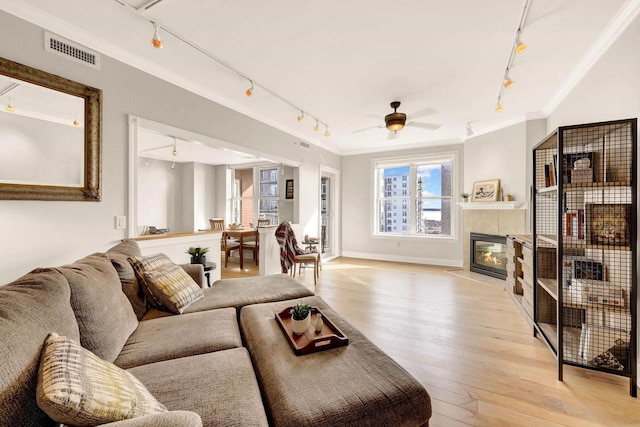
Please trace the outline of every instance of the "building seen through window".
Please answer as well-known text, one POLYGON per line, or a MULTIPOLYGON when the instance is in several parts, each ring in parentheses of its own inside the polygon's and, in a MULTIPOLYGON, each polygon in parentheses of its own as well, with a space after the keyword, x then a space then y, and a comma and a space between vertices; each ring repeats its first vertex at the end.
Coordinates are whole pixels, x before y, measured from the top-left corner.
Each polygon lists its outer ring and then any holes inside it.
POLYGON ((409 162, 405 165, 395 165, 386 168, 383 163, 375 168, 376 180, 377 185, 376 194, 377 227, 376 234, 429 235, 452 236, 452 189, 453 157, 450 158, 419 162, 409 162), (398 181, 403 182, 402 188, 394 188, 389 191, 390 184, 398 181), (402 221, 391 220, 396 216, 402 216, 402 221))
POLYGON ((231 222, 241 224, 247 229, 253 224, 257 224, 257 218, 268 218, 271 224, 275 225, 279 224, 279 200, 280 170, 278 166, 255 166, 246 168, 238 168, 234 170, 233 199, 231 205, 231 222), (257 187, 258 191, 253 190, 257 187))

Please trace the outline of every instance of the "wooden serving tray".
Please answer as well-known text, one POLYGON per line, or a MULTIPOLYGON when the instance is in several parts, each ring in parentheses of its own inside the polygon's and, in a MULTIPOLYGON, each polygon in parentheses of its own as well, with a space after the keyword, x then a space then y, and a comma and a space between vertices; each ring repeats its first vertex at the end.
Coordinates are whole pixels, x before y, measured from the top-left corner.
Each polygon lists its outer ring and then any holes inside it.
POLYGON ((301 335, 294 335, 291 330, 291 316, 290 311, 293 307, 289 307, 279 313, 275 313, 275 319, 282 330, 287 340, 297 356, 348 345, 349 341, 348 337, 320 310, 316 307, 311 307, 311 326, 301 335), (316 333, 314 323, 318 313, 322 314, 323 322, 323 328, 321 332, 316 333))

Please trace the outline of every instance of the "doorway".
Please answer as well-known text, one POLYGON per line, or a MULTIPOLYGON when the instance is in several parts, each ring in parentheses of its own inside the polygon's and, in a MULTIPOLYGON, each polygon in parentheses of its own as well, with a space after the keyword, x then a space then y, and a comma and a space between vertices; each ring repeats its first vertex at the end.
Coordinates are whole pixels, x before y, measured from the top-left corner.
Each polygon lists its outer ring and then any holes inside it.
POLYGON ((320 229, 321 243, 320 252, 323 260, 328 260, 339 256, 339 208, 338 204, 339 196, 339 171, 330 168, 322 167, 320 178, 320 229))

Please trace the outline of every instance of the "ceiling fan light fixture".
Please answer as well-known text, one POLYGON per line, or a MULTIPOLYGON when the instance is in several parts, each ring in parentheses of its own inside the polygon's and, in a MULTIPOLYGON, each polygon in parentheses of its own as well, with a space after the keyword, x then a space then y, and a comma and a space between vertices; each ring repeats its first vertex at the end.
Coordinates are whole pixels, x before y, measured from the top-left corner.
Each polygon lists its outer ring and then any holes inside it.
POLYGON ((158 26, 154 24, 154 34, 152 40, 152 45, 154 48, 161 49, 163 48, 163 42, 159 35, 158 28, 158 26))
POLYGON ((390 105, 394 110, 394 112, 389 114, 385 116, 385 125, 388 130, 395 132, 402 130, 404 128, 406 121, 406 114, 397 112, 397 108, 402 104, 398 101, 393 101, 390 105))

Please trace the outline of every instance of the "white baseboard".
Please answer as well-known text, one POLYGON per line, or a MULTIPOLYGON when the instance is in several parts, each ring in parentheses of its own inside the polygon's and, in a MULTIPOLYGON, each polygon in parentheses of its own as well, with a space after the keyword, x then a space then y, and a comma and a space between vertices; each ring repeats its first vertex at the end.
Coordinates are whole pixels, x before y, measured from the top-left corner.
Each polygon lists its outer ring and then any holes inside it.
POLYGON ((430 265, 453 267, 463 267, 463 261, 455 259, 435 259, 420 257, 400 256, 381 254, 343 251, 341 256, 346 257, 374 260, 397 262, 430 265))

